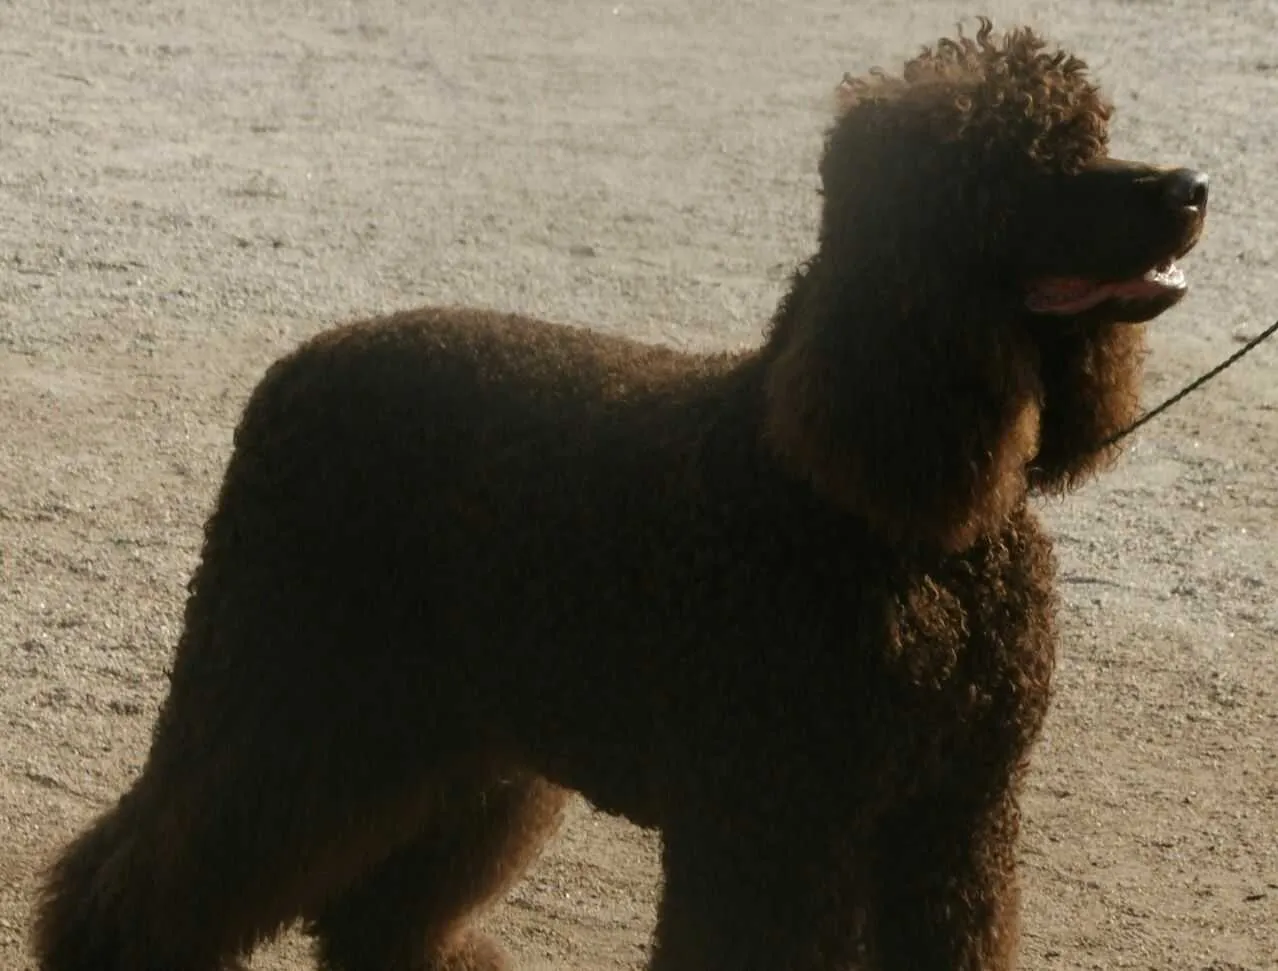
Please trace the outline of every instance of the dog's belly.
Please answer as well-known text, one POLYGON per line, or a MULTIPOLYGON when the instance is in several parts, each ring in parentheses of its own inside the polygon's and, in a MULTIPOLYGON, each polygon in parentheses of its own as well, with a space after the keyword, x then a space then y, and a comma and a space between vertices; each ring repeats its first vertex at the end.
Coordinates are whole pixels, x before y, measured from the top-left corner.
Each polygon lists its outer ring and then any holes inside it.
POLYGON ((556 784, 580 794, 596 809, 625 819, 643 828, 658 828, 661 824, 660 812, 650 783, 648 766, 635 763, 631 758, 633 741, 618 737, 609 745, 606 739, 596 733, 585 736, 593 741, 586 748, 571 743, 555 747, 553 756, 540 758, 536 763, 540 774, 556 784))

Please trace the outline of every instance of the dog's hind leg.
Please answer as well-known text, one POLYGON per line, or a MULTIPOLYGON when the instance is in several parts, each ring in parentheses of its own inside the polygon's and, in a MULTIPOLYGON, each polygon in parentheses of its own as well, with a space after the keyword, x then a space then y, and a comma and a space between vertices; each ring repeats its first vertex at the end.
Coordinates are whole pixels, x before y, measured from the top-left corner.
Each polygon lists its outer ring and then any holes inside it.
POLYGON ((131 791, 60 856, 47 875, 35 922, 34 947, 39 971, 212 971, 222 968, 343 887, 417 833, 432 809, 447 730, 424 694, 429 677, 404 660, 394 631, 333 599, 297 598, 287 585, 256 576, 247 565, 219 584, 204 576, 175 661, 171 687, 146 765, 131 791))
POLYGON ((569 793, 536 777, 525 777, 488 784, 442 789, 428 825, 412 840, 317 910, 307 922, 316 939, 321 965, 327 971, 492 971, 505 965, 505 956, 496 943, 469 928, 469 921, 484 904, 494 900, 520 876, 558 826, 569 793))
POLYGON ((288 762, 262 753, 283 741, 277 728, 261 735, 257 752, 244 739, 229 744, 227 753, 200 751, 181 765, 151 763, 133 790, 64 851, 47 875, 35 922, 35 951, 40 971, 219 971, 243 956, 412 836, 429 800, 422 788, 377 786, 321 735, 306 761, 288 762))
POLYGON ((280 898, 284 866, 266 850, 270 823, 259 830, 245 811, 261 793, 240 788, 231 796, 226 781, 211 773, 197 783, 194 775, 145 772, 137 785, 66 848, 46 874, 34 921, 34 949, 40 971, 220 971, 288 919, 272 902, 280 898))

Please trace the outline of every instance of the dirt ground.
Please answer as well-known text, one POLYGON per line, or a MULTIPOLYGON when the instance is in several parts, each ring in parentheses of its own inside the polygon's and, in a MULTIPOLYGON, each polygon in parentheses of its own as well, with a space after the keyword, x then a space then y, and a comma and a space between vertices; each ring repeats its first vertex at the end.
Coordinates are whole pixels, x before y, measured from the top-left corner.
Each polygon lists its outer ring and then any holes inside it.
MULTIPOLYGON (((300 339, 343 318, 439 300, 490 304, 692 347, 755 341, 791 267, 811 249, 816 211, 815 160, 833 86, 844 71, 893 65, 980 8, 947 2, 635 0, 219 0, 0 1, 0 969, 29 968, 25 937, 35 872, 48 855, 118 794, 140 765, 165 677, 186 581, 240 405, 267 362, 300 339)), ((1267 971, 1278 964, 1278 339, 1141 433, 1118 469, 1076 497, 1045 509, 1059 539, 1068 612, 1058 694, 1027 797, 1025 967, 1267 971)), ((1278 314, 1278 7, 1270 0, 1045 0, 985 5, 999 19, 1027 19, 1085 55, 1118 103, 1115 153, 1202 166, 1213 175, 1212 216, 1201 248, 1185 262, 1193 292, 1154 328, 1147 399, 1154 402, 1226 355, 1278 314)), ((628 968, 644 962, 657 886, 654 838, 579 805, 547 856, 489 921, 526 967, 628 968)), ((307 968, 306 943, 291 935, 255 959, 258 969, 307 968)))

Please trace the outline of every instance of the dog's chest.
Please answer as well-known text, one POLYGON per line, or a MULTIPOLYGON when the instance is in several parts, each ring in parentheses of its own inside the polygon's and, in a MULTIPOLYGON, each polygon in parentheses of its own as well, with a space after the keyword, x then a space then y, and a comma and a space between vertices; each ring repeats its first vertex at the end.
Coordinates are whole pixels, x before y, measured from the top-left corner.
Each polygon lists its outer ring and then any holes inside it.
POLYGON ((1024 723, 1036 726, 1047 706, 1055 655, 1055 603, 1053 559, 1048 541, 1028 518, 1005 535, 985 541, 965 554, 936 563, 926 570, 903 570, 878 592, 882 599, 882 623, 879 664, 906 716, 925 718, 932 725, 948 721, 958 729, 976 729, 986 723, 1024 723))

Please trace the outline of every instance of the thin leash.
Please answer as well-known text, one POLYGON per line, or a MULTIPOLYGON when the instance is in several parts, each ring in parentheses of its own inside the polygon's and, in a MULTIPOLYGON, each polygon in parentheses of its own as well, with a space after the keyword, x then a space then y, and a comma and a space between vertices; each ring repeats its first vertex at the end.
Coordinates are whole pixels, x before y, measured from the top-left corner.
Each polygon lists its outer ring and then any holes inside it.
POLYGON ((1112 446, 1128 436, 1230 367, 1266 340, 1278 332, 1278 320, 1250 340, 1234 354, 1143 415, 1126 428, 1109 437, 1101 445, 1102 449, 1112 446))

